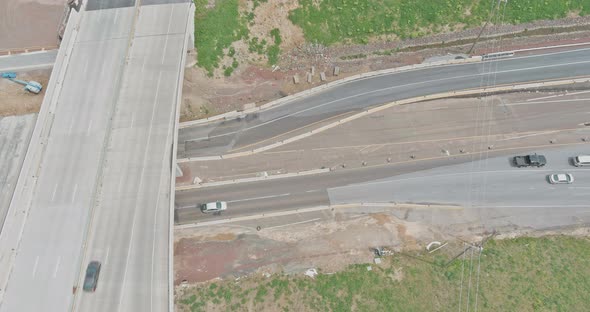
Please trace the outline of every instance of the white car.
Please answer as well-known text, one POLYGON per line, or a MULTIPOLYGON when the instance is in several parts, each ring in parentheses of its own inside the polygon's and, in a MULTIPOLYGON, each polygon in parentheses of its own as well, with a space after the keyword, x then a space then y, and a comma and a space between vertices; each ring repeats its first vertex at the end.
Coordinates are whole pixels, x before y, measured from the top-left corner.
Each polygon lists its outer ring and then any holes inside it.
POLYGON ((201 211, 204 213, 225 211, 227 208, 227 203, 223 201, 219 201, 215 202, 212 202, 204 204, 201 205, 201 211))
POLYGON ((574 182, 574 180, 573 175, 572 175, 568 173, 561 173, 559 174, 553 174, 549 175, 549 182, 552 184, 570 184, 574 182))

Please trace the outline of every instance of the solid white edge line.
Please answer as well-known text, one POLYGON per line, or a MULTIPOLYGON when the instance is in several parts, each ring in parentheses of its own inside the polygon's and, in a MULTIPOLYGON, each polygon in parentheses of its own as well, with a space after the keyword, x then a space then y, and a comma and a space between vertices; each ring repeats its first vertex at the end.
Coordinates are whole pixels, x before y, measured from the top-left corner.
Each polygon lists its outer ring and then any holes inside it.
POLYGON ((235 200, 227 201, 228 205, 230 203, 249 201, 264 199, 268 199, 272 198, 285 197, 291 195, 290 193, 285 193, 283 194, 273 195, 257 197, 252 198, 240 199, 235 200))
POLYGON ((285 224, 269 227, 265 227, 264 229, 266 230, 279 228, 288 226, 302 224, 312 222, 319 220, 321 220, 321 218, 316 218, 314 219, 306 220, 298 222, 291 223, 285 224))
POLYGON ((575 102, 586 101, 590 100, 590 99, 586 98, 582 98, 584 99, 574 99, 554 100, 545 101, 525 102, 518 102, 512 103, 500 104, 497 106, 513 106, 528 105, 532 105, 550 103, 560 103, 575 102))
POLYGON ((590 45, 590 42, 584 42, 582 43, 567 44, 561 45, 548 46, 542 47, 528 48, 524 49, 512 50, 511 52, 517 53, 518 52, 526 52, 531 51, 548 49, 563 48, 579 46, 586 45, 590 45))

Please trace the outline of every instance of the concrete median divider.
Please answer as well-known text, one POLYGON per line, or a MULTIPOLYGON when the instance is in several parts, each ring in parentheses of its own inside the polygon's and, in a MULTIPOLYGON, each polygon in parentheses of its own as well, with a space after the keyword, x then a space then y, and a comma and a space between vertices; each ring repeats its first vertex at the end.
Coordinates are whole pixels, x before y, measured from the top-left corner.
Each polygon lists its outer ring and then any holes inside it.
POLYGON ((238 157, 247 156, 254 154, 253 151, 244 151, 246 152, 241 152, 229 154, 219 156, 223 159, 227 159, 234 158, 238 157))
POLYGON ((563 85, 590 82, 590 77, 583 77, 583 78, 549 81, 544 81, 532 83, 514 84, 483 88, 454 91, 439 93, 395 101, 371 108, 320 127, 298 135, 246 152, 221 155, 217 157, 205 156, 207 157, 196 157, 181 159, 178 160, 179 163, 195 161, 202 161, 222 159, 253 155, 262 152, 290 143, 306 138, 314 134, 320 133, 324 131, 345 123, 355 120, 370 114, 390 108, 395 106, 452 97, 503 92, 507 92, 517 90, 524 90, 534 88, 563 85))
POLYGON ((232 111, 206 118, 185 122, 180 122, 178 128, 181 129, 189 127, 206 123, 224 119, 231 119, 236 118, 242 114, 241 112, 237 111, 232 111))
POLYGON ((201 161, 220 160, 224 158, 221 156, 202 156, 204 157, 186 158, 177 159, 177 163, 184 163, 194 161, 201 161))
POLYGON ((183 191, 201 188, 219 186, 235 184, 242 183, 255 182, 285 178, 288 178, 302 176, 317 174, 325 173, 331 170, 328 168, 323 168, 321 169, 317 169, 290 173, 248 178, 220 181, 204 183, 189 185, 185 185, 176 187, 176 191, 183 191))

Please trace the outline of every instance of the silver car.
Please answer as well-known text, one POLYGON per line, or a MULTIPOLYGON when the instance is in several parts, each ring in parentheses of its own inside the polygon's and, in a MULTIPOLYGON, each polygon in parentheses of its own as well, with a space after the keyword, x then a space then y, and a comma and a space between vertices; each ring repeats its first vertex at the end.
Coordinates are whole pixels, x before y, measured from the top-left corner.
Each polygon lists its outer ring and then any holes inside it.
POLYGON ((215 202, 212 202, 204 204, 201 205, 201 210, 203 213, 207 213, 211 212, 216 213, 227 210, 227 203, 223 201, 219 201, 215 202))
POLYGON ((566 173, 562 173, 558 174, 553 174, 549 175, 549 182, 552 184, 570 184, 574 182, 574 178, 572 174, 566 173))

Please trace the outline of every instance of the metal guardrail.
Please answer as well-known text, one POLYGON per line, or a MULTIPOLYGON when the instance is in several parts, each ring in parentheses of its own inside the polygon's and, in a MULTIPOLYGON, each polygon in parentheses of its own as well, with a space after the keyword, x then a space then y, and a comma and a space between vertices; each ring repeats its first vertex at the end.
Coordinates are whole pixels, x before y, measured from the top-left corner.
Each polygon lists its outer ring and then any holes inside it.
POLYGON ((482 61, 493 59, 505 58, 514 56, 514 52, 512 51, 503 51, 505 52, 500 52, 490 53, 482 55, 482 61))

